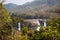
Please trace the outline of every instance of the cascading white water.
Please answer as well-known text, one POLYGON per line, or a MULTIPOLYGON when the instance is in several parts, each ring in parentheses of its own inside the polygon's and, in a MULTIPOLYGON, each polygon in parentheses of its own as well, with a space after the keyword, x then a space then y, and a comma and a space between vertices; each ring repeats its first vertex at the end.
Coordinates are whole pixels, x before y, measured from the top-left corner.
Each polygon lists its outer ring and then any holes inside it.
POLYGON ((37 21, 37 25, 40 26, 40 23, 38 19, 37 21))
POLYGON ((39 31, 40 29, 39 25, 36 30, 39 31))
MULTIPOLYGON (((39 31, 40 29, 40 25, 41 25, 39 21, 40 20, 37 20, 37 24, 38 26, 36 30, 39 31)), ((46 21, 47 20, 43 21, 43 23, 44 21, 43 26, 46 27, 46 21)))
POLYGON ((38 26, 36 30, 39 31, 40 29, 40 24, 39 20, 37 20, 37 24, 38 26))
POLYGON ((46 27, 46 21, 44 21, 44 27, 46 27))
POLYGON ((21 28, 21 23, 19 21, 18 25, 18 29, 20 32, 21 28))

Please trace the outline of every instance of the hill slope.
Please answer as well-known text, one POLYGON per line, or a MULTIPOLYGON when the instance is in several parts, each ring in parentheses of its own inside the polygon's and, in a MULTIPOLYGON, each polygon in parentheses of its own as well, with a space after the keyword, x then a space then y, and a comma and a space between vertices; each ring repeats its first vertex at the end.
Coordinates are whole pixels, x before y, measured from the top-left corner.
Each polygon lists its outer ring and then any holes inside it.
POLYGON ((11 9, 17 7, 18 5, 11 3, 7 3, 9 4, 5 4, 6 8, 10 9, 11 7, 11 9))
POLYGON ((9 12, 19 15, 20 14, 22 14, 33 15, 33 16, 37 14, 38 15, 51 16, 56 16, 60 15, 60 14, 53 12, 51 11, 54 11, 58 8, 60 8, 60 0, 34 0, 34 1, 21 5, 18 6, 12 9, 13 8, 9 9, 8 8, 9 12))

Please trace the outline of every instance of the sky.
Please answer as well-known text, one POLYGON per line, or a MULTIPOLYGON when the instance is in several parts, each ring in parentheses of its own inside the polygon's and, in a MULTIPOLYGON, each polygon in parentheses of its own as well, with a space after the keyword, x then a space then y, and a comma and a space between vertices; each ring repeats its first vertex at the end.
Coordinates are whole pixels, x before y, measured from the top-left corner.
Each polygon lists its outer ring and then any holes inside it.
POLYGON ((30 2, 34 0, 6 0, 5 3, 5 4, 12 3, 19 5, 21 5, 27 2, 30 2))

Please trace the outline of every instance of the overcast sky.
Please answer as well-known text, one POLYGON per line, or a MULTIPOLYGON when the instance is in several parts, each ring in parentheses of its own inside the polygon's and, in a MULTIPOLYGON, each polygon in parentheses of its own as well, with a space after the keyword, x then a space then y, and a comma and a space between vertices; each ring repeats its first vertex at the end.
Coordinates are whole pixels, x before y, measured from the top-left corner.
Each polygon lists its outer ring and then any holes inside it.
POLYGON ((25 4, 23 3, 34 1, 32 0, 6 0, 5 3, 5 4, 10 3, 12 3, 20 5, 25 4))

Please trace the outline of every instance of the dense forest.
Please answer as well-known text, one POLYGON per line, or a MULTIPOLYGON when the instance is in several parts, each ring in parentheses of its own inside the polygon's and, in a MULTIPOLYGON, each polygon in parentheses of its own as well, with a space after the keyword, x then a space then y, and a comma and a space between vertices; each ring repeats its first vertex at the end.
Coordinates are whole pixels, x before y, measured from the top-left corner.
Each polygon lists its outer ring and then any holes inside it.
MULTIPOLYGON (((23 26, 22 28, 21 31, 16 30, 14 27, 17 25, 18 22, 21 22, 22 23, 23 22, 23 18, 26 17, 23 15, 23 17, 21 17, 20 15, 17 16, 17 15, 15 15, 13 14, 13 15, 10 15, 10 13, 8 11, 5 7, 2 1, 2 3, 0 3, 0 40, 60 40, 60 16, 59 17, 53 17, 53 18, 50 18, 50 20, 48 21, 48 23, 46 27, 40 26, 40 30, 38 31, 37 30, 28 29, 28 27, 24 25, 23 26)), ((40 15, 39 17, 37 15, 34 17, 29 15, 29 16, 27 15, 27 18, 38 18, 41 17, 42 18, 40 15)), ((57 10, 53 12, 56 12, 60 14, 60 10, 57 10)), ((44 17, 43 17, 44 18, 44 17)))

